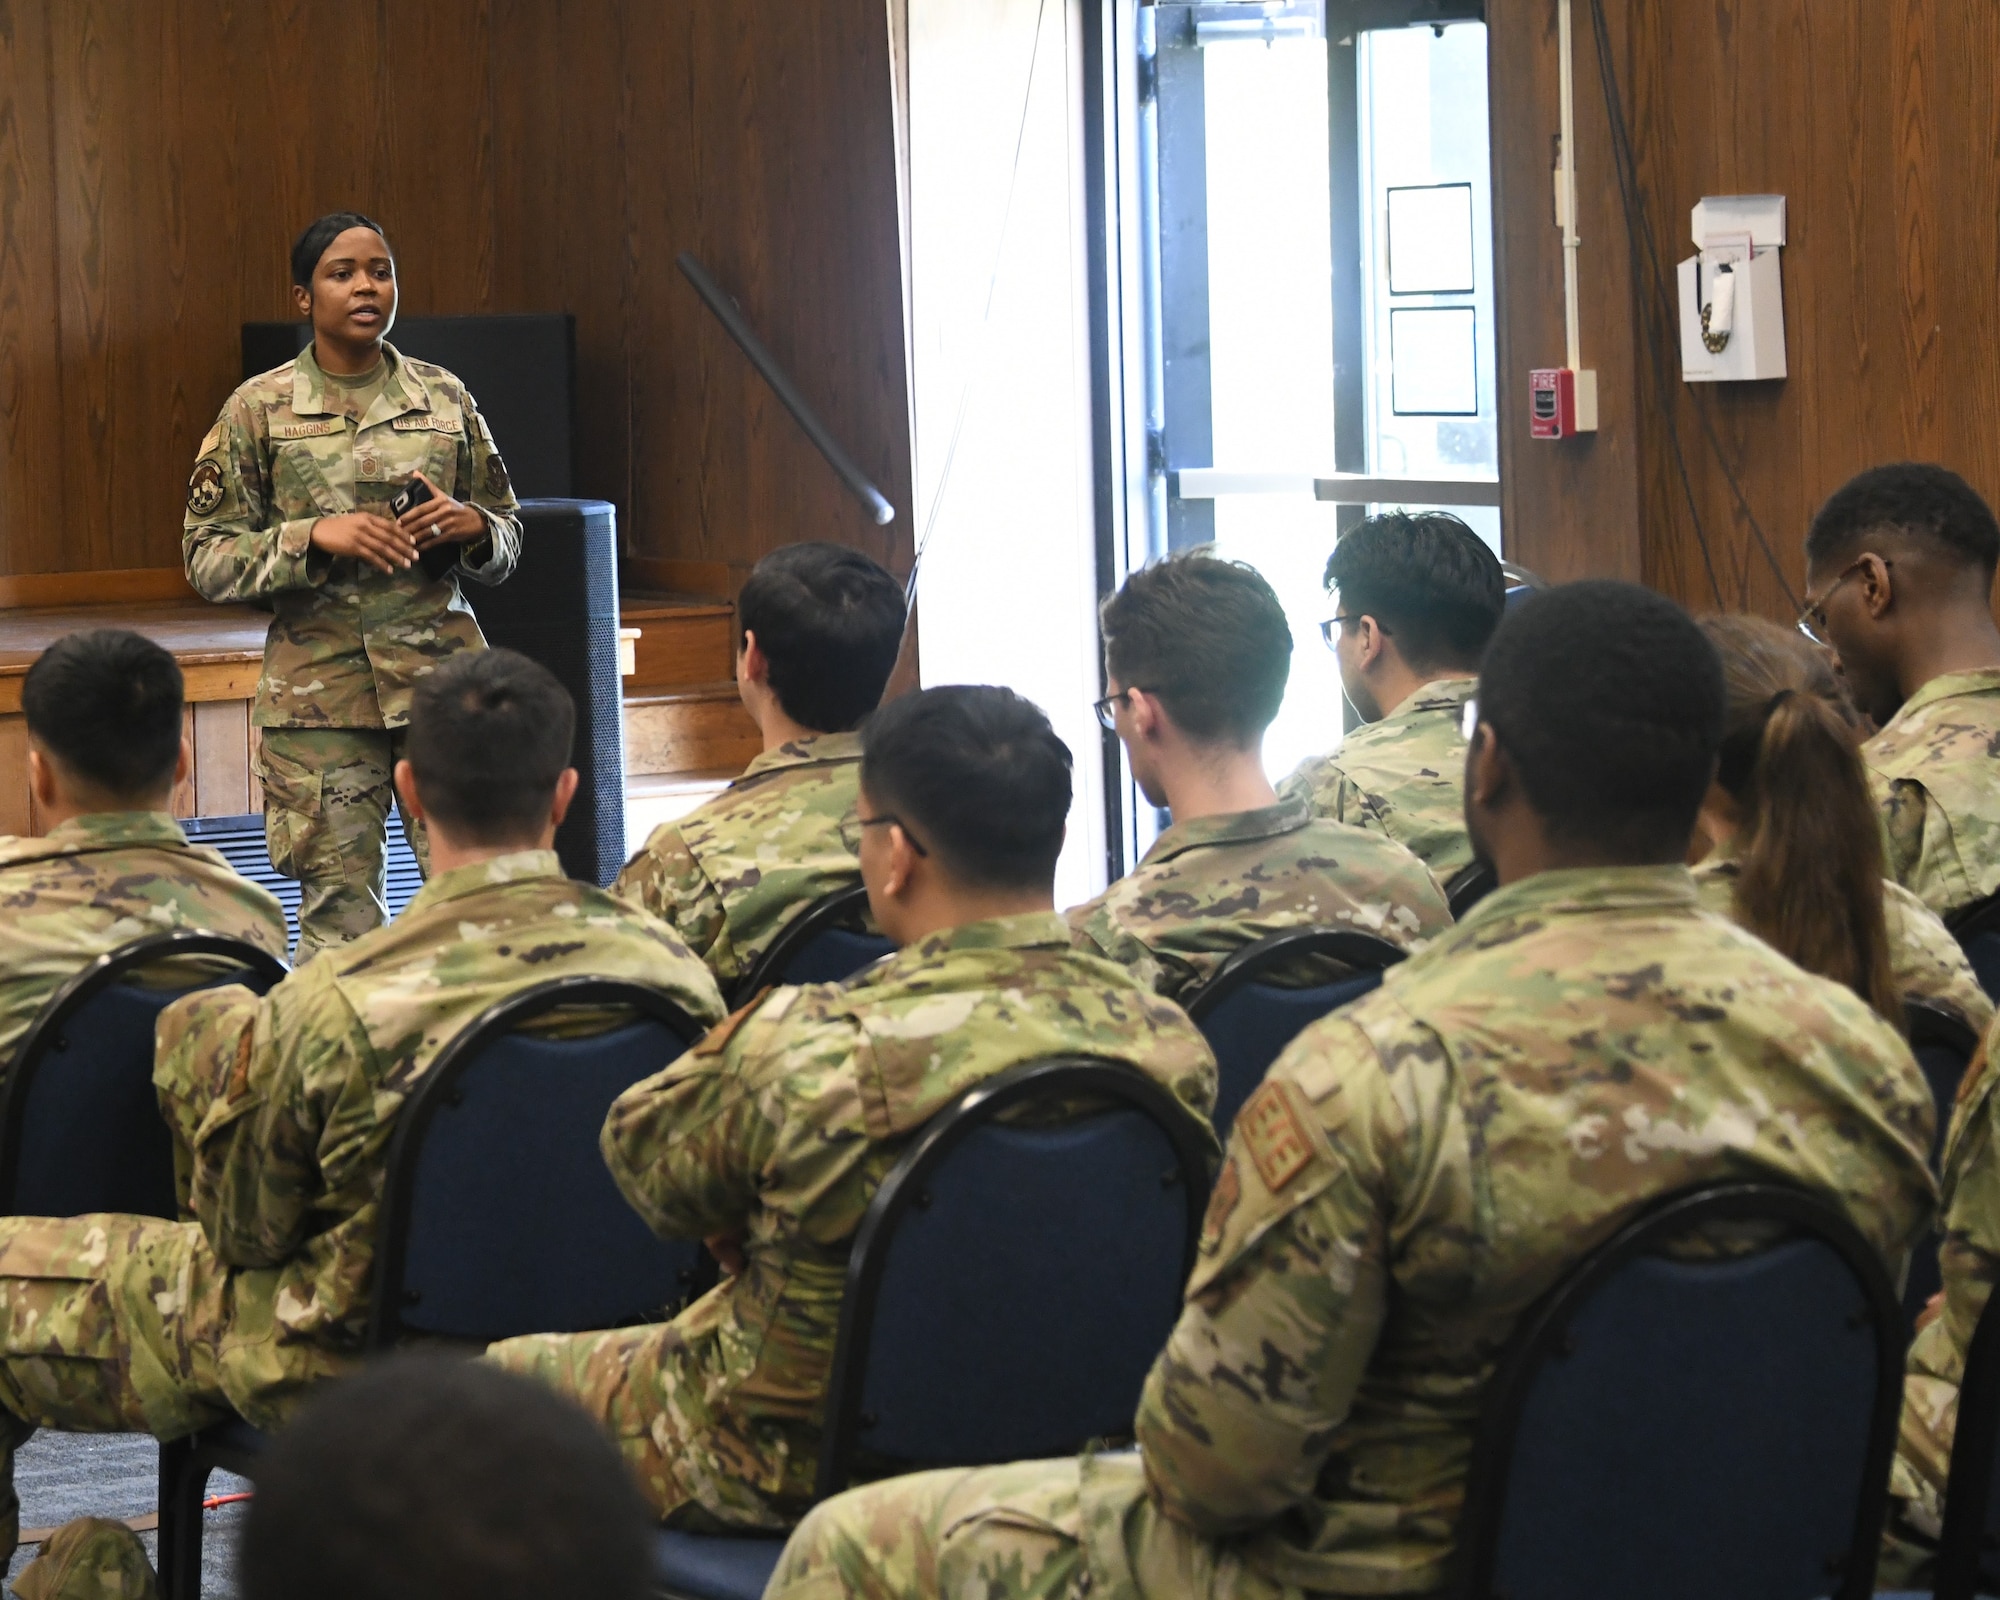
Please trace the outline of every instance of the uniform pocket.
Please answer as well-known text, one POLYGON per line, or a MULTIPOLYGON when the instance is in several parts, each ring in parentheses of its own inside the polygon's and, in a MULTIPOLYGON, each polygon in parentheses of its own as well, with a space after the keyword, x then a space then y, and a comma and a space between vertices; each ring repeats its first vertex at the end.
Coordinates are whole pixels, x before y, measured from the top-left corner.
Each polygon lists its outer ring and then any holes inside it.
POLYGON ((282 741, 272 737, 281 730, 267 730, 258 748, 253 767, 263 787, 268 855, 275 870, 285 876, 297 876, 296 865, 299 854, 322 811, 324 772, 302 761, 282 747, 282 741))

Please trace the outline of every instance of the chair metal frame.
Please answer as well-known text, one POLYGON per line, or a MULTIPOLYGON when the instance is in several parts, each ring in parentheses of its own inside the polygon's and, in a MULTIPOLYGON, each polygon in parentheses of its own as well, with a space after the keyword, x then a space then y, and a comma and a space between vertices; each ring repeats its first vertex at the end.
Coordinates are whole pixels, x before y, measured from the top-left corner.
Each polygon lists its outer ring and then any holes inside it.
MULTIPOLYGON (((667 1025, 691 1047, 706 1031, 674 999, 656 988, 624 980, 582 975, 553 979, 518 992, 483 1011, 448 1043, 398 1112, 379 1211, 370 1313, 361 1353, 369 1356, 393 1347, 401 1333, 408 1229, 425 1134, 436 1113, 459 1096, 458 1082, 488 1045, 551 1011, 588 1006, 622 1007, 667 1025)), ((198 1434, 162 1444, 158 1567, 166 1600, 198 1600, 201 1575, 201 1502, 208 1477, 218 1468, 250 1478, 268 1438, 233 1417, 198 1434)))
POLYGON ((782 972, 794 957, 823 932, 852 927, 854 922, 867 916, 869 907, 865 885, 857 883, 820 897, 786 924, 739 981, 732 993, 732 1004, 745 1004, 764 989, 782 983, 782 972))
POLYGON ((1244 986, 1263 981, 1268 970, 1294 958, 1313 956, 1340 961, 1354 969, 1350 974, 1329 977, 1324 984, 1331 986, 1395 966, 1407 958, 1408 951, 1379 936, 1353 929, 1314 927, 1280 931, 1257 940, 1231 953, 1208 979, 1185 1000, 1184 1008, 1196 1025, 1244 986))
POLYGON ((1461 921, 1470 910, 1498 888, 1497 871, 1487 862, 1476 860, 1455 874, 1444 887, 1448 906, 1455 922, 1461 921))
POLYGON ((814 1499, 821 1500, 847 1487, 862 1425, 861 1404, 880 1291, 890 1246, 905 1215, 926 1204, 925 1183, 964 1139, 1003 1112, 1029 1102, 1059 1095, 1117 1102, 1148 1117, 1167 1136, 1175 1154, 1187 1217, 1182 1269, 1183 1282, 1192 1269, 1208 1199, 1210 1147, 1199 1121, 1168 1091, 1131 1066, 1095 1057, 1078 1055, 1044 1058, 1018 1065, 969 1088, 930 1118, 882 1181, 865 1214, 850 1251, 826 1404, 814 1499))
MULTIPOLYGON (((222 957, 275 984, 291 971, 283 960, 241 938, 197 930, 181 929, 143 936, 93 959, 63 983, 46 1002, 15 1049, 0 1088, 0 1215, 11 1215, 19 1176, 19 1161, 33 1082, 61 1031, 99 995, 137 971, 185 956, 222 957)), ((210 986, 210 982, 190 984, 185 994, 210 986)))
POLYGON ((1962 1377, 1933 1589, 1934 1600, 1970 1600, 1981 1591, 1980 1557, 1985 1543, 1987 1507, 1993 1484, 1996 1449, 2000 1449, 2000 1294, 1990 1295, 1969 1345, 1962 1377))
POLYGON ((1464 1505, 1456 1532, 1452 1579, 1445 1592, 1459 1600, 1497 1600, 1493 1583, 1515 1439, 1532 1384, 1548 1360, 1561 1352, 1571 1322, 1606 1282, 1628 1263, 1705 1223, 1749 1220, 1781 1222, 1830 1246, 1851 1270, 1865 1299, 1864 1312, 1875 1326, 1877 1378, 1854 1530, 1831 1600, 1866 1600, 1871 1595, 1902 1398, 1904 1339, 1900 1302, 1887 1270, 1872 1246, 1834 1205, 1801 1188, 1777 1182, 1733 1181, 1685 1189, 1648 1207, 1577 1264, 1521 1318, 1497 1364, 1475 1436, 1464 1505))

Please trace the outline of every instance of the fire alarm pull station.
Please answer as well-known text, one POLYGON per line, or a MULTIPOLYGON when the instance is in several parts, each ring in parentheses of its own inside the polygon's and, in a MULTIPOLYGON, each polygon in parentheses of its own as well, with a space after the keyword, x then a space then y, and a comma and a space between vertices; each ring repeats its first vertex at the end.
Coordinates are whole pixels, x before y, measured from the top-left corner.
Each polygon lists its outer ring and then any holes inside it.
POLYGON ((1530 433, 1536 439, 1562 439, 1584 432, 1593 432, 1597 429, 1596 372, 1561 369, 1536 369, 1530 372, 1530 433))

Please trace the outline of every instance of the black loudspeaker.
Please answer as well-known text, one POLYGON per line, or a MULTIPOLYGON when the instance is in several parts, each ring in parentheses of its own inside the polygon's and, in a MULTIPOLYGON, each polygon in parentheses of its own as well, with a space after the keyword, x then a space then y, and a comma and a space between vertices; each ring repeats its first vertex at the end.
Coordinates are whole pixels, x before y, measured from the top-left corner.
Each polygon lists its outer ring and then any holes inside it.
MULTIPOLYGON (((574 323, 568 314, 397 318, 388 338, 404 355, 442 365, 465 383, 485 418, 504 459, 518 496, 569 497, 573 492, 574 323)), ((292 360, 312 342, 308 322, 248 322, 242 325, 243 377, 248 379, 292 360)))
POLYGON ((492 588, 469 580, 460 582, 489 643, 519 651, 552 670, 576 702, 577 726, 573 759, 582 781, 555 843, 566 871, 574 878, 607 886, 623 864, 625 835, 622 688, 617 646, 619 619, 614 506, 602 500, 523 500, 523 549, 517 569, 507 582, 492 588))

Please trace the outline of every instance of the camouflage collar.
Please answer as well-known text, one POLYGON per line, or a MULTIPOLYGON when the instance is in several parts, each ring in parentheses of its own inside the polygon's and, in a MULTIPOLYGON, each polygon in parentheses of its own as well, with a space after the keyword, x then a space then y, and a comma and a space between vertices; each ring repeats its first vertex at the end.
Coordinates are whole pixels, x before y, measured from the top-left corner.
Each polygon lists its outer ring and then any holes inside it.
POLYGON ((408 916, 432 909, 448 901, 479 892, 489 887, 530 879, 567 878, 554 850, 529 850, 510 853, 447 871, 432 878, 409 903, 402 915, 408 916))
POLYGON ((1440 950, 1454 946, 1473 929, 1484 929, 1501 920, 1525 917, 1548 919, 1613 911, 1693 911, 1699 908, 1693 876, 1684 865, 1576 868, 1547 871, 1499 888, 1477 904, 1452 932, 1435 940, 1429 949, 1440 950))
POLYGON ((1403 703, 1381 720, 1390 722, 1419 713, 1447 710, 1457 713, 1476 694, 1477 677, 1469 675, 1437 679, 1423 684, 1403 703))
MULTIPOLYGON (((383 388, 361 425, 370 426, 394 416, 432 409, 432 400, 421 377, 411 369, 394 346, 385 340, 382 347, 383 358, 389 369, 383 388)), ((309 343, 294 362, 291 408, 295 416, 338 415, 341 409, 330 402, 329 391, 334 387, 318 364, 309 343)))
POLYGON ((731 788, 739 789, 781 771, 858 762, 861 756, 861 738, 858 732, 823 734, 813 738, 788 742, 773 750, 762 752, 750 762, 731 788))
POLYGON ((132 812, 90 813, 60 824, 42 838, 23 837, 0 841, 0 864, 134 847, 187 848, 188 840, 177 822, 165 812, 132 812))
POLYGON ((1272 806, 1245 811, 1206 816, 1178 822, 1160 835, 1140 863, 1147 866, 1163 863, 1189 851, 1206 846, 1243 843, 1279 837, 1303 829, 1314 819, 1309 796, 1302 793, 1282 798, 1272 806))
POLYGON ((938 932, 899 952, 876 970, 895 968, 910 962, 928 961, 950 952, 964 950, 1023 949, 1046 947, 1069 949, 1072 943, 1067 924, 1057 912, 1052 911, 1025 913, 976 921, 938 932))
POLYGON ((2000 667, 1988 667, 1940 675, 1924 684, 1907 699, 1877 737, 1886 735, 1917 713, 1930 706, 1949 699, 1985 695, 2000 691, 2000 667))

